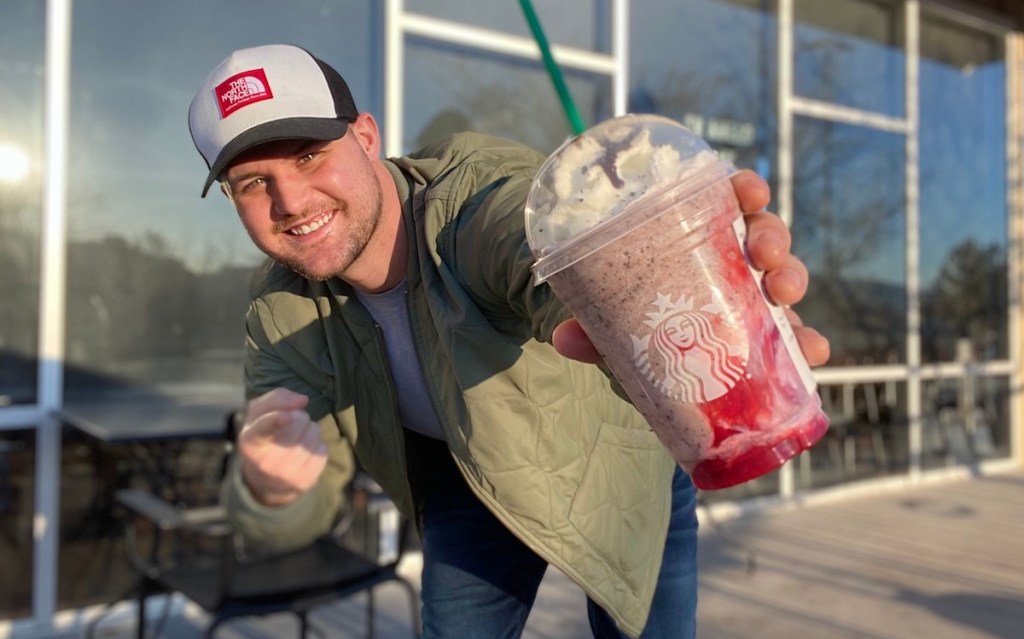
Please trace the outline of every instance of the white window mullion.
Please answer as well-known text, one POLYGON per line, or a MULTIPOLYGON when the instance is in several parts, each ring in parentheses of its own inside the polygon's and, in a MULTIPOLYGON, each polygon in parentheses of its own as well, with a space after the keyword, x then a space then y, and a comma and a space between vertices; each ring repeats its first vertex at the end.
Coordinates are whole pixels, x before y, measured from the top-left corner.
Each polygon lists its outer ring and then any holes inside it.
MULTIPOLYGON (((793 219, 793 116, 792 112, 794 55, 793 38, 793 0, 779 0, 778 9, 778 29, 777 33, 778 47, 777 59, 778 71, 778 94, 777 115, 778 123, 777 176, 776 195, 778 203, 778 214, 787 226, 791 226, 793 219)), ((786 463, 779 474, 780 481, 779 492, 783 499, 791 499, 796 492, 794 464, 786 463)))
POLYGON ((613 115, 617 116, 624 115, 628 108, 629 80, 629 22, 630 0, 615 0, 613 4, 612 31, 612 55, 614 63, 613 82, 613 115))
POLYGON ((35 558, 33 576, 33 614, 37 623, 48 624, 56 611, 60 468, 60 424, 51 414, 62 405, 65 319, 67 170, 72 2, 68 0, 48 0, 46 14, 45 105, 45 143, 46 165, 40 272, 40 323, 38 388, 39 404, 43 417, 37 430, 35 468, 35 507, 33 533, 35 558))
MULTIPOLYGON (((514 36, 503 32, 407 12, 401 15, 401 28, 404 33, 467 47, 524 59, 541 60, 541 55, 534 39, 518 36, 514 36)), ((551 54, 563 68, 586 71, 608 75, 613 75, 617 70, 617 61, 610 55, 562 45, 551 45, 551 54)))
MULTIPOLYGON (((1024 37, 1019 32, 1006 35, 1007 117, 1006 123, 1008 146, 1007 150, 1008 246, 1007 256, 1008 280, 1008 318, 1009 357, 1012 364, 1010 376, 1010 389, 1018 389, 1024 381, 1021 371, 1021 363, 1024 355, 1021 351, 1021 287, 1024 282, 1022 275, 1021 245, 1024 240, 1024 37)), ((1018 398, 1010 401, 1010 456, 1016 460, 1024 459, 1024 427, 1021 423, 1023 398, 1017 393, 1018 398)))
POLYGON ((384 59, 385 75, 384 98, 384 154, 388 157, 397 157, 403 153, 404 120, 403 115, 404 91, 404 41, 403 20, 404 4, 403 0, 388 0, 385 6, 384 33, 384 59))
POLYGON ((919 244, 919 58, 920 10, 918 0, 907 0, 905 6, 905 109, 907 124, 907 131, 905 143, 906 217, 907 334, 906 343, 906 355, 908 371, 907 392, 909 431, 910 474, 915 477, 921 474, 922 447, 922 398, 923 386, 920 372, 921 364, 921 320, 920 305, 919 244))
POLYGON ((778 213, 787 226, 792 224, 793 208, 793 119, 792 107, 794 51, 793 42, 793 0, 779 0, 778 9, 777 53, 778 81, 777 99, 778 139, 776 170, 777 175, 776 196, 778 213))
POLYGON ((894 117, 798 96, 790 96, 790 107, 792 115, 800 115, 833 122, 858 126, 902 134, 907 134, 909 125, 907 119, 894 117))

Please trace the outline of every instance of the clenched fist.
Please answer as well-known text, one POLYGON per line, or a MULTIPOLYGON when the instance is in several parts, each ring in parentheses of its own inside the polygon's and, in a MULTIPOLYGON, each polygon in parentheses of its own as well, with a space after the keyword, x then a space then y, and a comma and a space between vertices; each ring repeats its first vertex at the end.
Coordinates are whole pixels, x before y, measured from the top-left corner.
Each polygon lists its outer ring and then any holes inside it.
POLYGON ((248 402, 245 423, 238 436, 238 452, 243 480, 256 500, 267 506, 282 506, 292 502, 314 485, 327 464, 327 452, 317 423, 312 421, 305 409, 309 397, 280 387, 248 402))

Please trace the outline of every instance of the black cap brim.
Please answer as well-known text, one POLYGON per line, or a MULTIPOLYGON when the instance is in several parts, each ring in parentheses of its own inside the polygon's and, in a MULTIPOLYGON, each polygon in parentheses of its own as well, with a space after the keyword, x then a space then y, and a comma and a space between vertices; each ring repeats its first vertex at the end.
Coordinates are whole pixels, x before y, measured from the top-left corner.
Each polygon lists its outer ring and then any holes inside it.
POLYGON ((343 118, 330 119, 309 117, 305 118, 289 118, 263 123, 245 131, 229 142, 222 150, 211 167, 202 191, 201 197, 205 197, 210 187, 239 155, 255 147, 266 143, 291 139, 330 140, 342 138, 347 131, 350 120, 343 118))

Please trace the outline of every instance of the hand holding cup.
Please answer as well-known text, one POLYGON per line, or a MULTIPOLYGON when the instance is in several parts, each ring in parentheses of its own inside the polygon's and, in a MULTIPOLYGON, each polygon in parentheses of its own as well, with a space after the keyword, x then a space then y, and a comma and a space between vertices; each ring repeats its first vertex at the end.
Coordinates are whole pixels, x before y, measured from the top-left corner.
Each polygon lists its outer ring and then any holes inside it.
MULTIPOLYGON (((747 250, 754 265, 765 272, 763 282, 767 294, 773 302, 787 307, 786 312, 802 352, 811 367, 821 366, 828 361, 830 353, 829 341, 815 329, 804 325, 797 314, 787 306, 799 303, 806 292, 808 283, 807 269, 800 259, 790 253, 791 234, 778 216, 765 210, 770 200, 769 186, 760 176, 750 170, 742 170, 732 177, 732 184, 747 224, 747 250)), ((604 360, 575 318, 565 321, 554 330, 553 345, 564 357, 588 363, 599 364, 604 360)))
POLYGON ((828 356, 828 343, 786 309, 807 291, 807 270, 790 252, 790 235, 779 219, 763 210, 768 201, 768 186, 752 172, 740 172, 717 156, 703 140, 678 123, 655 115, 627 115, 604 122, 568 141, 550 156, 535 178, 525 206, 527 238, 536 259, 533 268, 536 284, 547 284, 576 318, 558 327, 552 338, 556 348, 568 357, 604 363, 676 461, 688 471, 699 489, 725 488, 767 474, 817 441, 828 428, 808 363, 822 364, 828 356))

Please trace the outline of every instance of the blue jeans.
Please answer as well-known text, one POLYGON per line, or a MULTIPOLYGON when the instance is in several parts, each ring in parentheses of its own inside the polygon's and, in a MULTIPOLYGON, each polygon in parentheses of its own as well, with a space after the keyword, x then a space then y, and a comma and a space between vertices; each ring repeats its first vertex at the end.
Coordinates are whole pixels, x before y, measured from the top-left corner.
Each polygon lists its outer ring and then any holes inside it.
MULTIPOLYGON (((420 526, 424 560, 422 584, 424 639, 495 639, 520 637, 548 564, 509 532, 472 493, 456 467, 445 444, 406 431, 410 478, 420 526)), ((695 490, 687 474, 678 469, 673 479, 673 507, 664 558, 650 615, 642 639, 694 639, 697 591, 695 490)), ((587 604, 590 625, 595 639, 627 637, 619 632, 609 615, 589 598, 587 604)))

